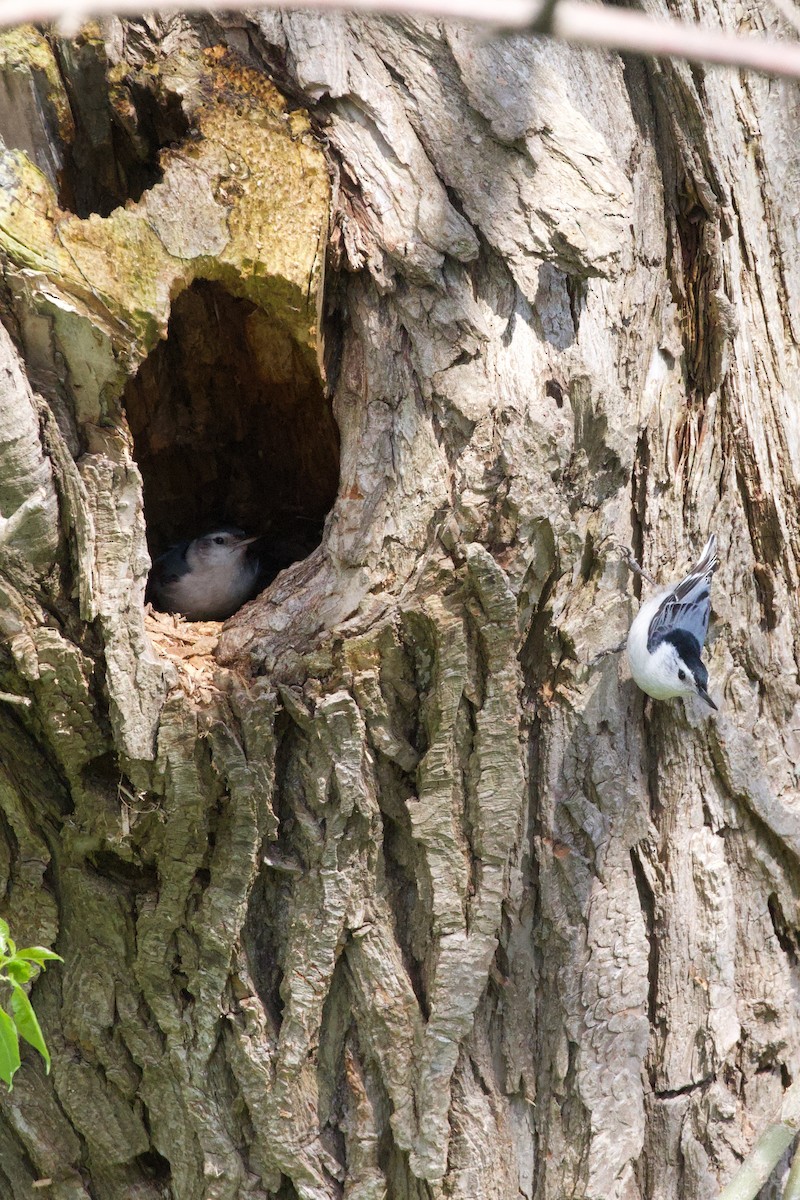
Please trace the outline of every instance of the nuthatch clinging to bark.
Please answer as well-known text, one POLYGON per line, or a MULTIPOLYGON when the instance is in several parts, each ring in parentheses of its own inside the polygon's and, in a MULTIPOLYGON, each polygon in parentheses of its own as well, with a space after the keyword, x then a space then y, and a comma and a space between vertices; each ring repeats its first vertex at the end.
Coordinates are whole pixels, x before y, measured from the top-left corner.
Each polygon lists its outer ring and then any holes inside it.
MULTIPOLYGON (((672 589, 660 591, 643 604, 631 626, 627 641, 627 652, 633 678, 644 692, 658 700, 681 696, 698 696, 713 708, 718 708, 708 693, 708 671, 700 658, 708 628, 710 613, 710 587, 713 574, 719 563, 716 551, 716 538, 712 533, 699 560, 690 573, 672 589)), ((642 570, 629 559, 629 564, 644 575, 642 570)))

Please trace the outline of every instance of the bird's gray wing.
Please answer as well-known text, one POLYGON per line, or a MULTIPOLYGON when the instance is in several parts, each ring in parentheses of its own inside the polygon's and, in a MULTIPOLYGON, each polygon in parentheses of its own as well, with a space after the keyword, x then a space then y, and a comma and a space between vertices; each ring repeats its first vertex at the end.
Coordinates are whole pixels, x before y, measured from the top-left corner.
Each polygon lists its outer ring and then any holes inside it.
POLYGON ((677 629, 683 630, 696 638, 699 650, 703 647, 707 633, 710 615, 710 592, 711 578, 719 563, 716 551, 716 537, 712 533, 699 560, 690 573, 670 592, 666 595, 650 623, 647 646, 650 653, 671 632, 677 629))
POLYGON ((169 602, 166 590, 170 584, 174 583, 191 570, 186 560, 186 551, 190 543, 188 539, 171 547, 154 561, 148 579, 145 596, 146 602, 150 602, 157 606, 166 606, 169 602))

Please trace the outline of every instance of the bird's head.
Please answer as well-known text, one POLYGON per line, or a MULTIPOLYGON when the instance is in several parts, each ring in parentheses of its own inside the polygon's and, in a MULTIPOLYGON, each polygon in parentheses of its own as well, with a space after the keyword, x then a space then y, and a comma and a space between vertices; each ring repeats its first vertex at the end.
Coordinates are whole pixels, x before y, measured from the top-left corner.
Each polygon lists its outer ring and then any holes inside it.
POLYGON ((194 539, 187 550, 187 560, 191 566, 199 566, 210 568, 226 565, 233 567, 245 554, 249 545, 258 540, 258 536, 247 536, 243 530, 230 526, 222 526, 194 539))
POLYGON ((659 666, 666 679, 673 688, 673 694, 679 696, 694 697, 698 696, 713 709, 717 710, 717 706, 708 694, 708 672, 701 658, 697 640, 691 635, 680 630, 676 630, 667 635, 662 644, 663 649, 659 666))

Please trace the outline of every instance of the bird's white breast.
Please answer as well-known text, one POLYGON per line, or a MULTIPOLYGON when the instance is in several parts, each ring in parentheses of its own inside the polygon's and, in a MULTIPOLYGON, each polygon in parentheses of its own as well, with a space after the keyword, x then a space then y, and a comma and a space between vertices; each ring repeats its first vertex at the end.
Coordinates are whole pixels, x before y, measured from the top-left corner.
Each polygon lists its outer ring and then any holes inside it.
POLYGON ((242 565, 228 561, 220 564, 206 564, 201 572, 195 571, 189 572, 167 585, 165 589, 171 608, 181 613, 189 620, 222 620, 231 615, 250 597, 258 567, 255 563, 242 565))
POLYGON ((639 687, 647 694, 658 699, 666 699, 682 694, 674 688, 674 682, 665 669, 665 659, 670 652, 668 646, 662 643, 653 654, 648 650, 647 643, 650 624, 668 590, 663 590, 647 600, 641 607, 631 626, 627 641, 627 653, 632 676, 639 687))

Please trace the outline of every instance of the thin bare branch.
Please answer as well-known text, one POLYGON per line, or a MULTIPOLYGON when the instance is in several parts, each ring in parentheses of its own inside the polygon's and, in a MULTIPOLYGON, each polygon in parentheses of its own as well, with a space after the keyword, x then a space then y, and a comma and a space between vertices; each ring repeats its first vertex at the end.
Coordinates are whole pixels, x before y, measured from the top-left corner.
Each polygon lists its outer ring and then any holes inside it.
POLYGON ((783 1200, 800 1200, 800 1145, 795 1151, 787 1180, 784 1189, 783 1200))
POLYGON ((797 1134, 800 1121, 800 1081, 796 1081, 785 1093, 777 1119, 764 1132, 733 1178, 720 1194, 719 1200, 753 1200, 769 1178, 778 1162, 797 1134))
MULTIPOLYGON (((285 0, 278 0, 276 7, 348 8, 352 10, 391 13, 415 12, 450 19, 483 22, 502 29, 532 29, 579 45, 741 67, 777 76, 800 77, 800 44, 755 37, 744 37, 667 20, 658 20, 631 10, 573 0, 560 0, 556 5, 543 0, 496 0, 489 6, 485 0, 349 0, 285 0)), ((86 17, 108 15, 140 15, 143 9, 142 0, 89 0, 77 6, 73 0, 5 0, 0 11, 0 27, 32 22, 58 22, 64 33, 73 34, 86 17)), ((186 0, 161 0, 153 8, 163 14, 187 9, 186 0)), ((229 0, 224 8, 230 11, 253 10, 252 0, 229 0)), ((220 5, 197 0, 189 6, 195 10, 221 10, 220 5)), ((774 0, 787 20, 793 20, 786 0, 774 0)))
POLYGON ((560 39, 579 44, 664 57, 671 56, 695 61, 742 67, 773 75, 800 78, 800 44, 756 37, 744 37, 688 25, 676 21, 656 20, 636 11, 581 3, 576 0, 560 0, 554 12, 550 32, 560 39))

